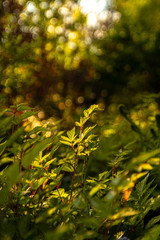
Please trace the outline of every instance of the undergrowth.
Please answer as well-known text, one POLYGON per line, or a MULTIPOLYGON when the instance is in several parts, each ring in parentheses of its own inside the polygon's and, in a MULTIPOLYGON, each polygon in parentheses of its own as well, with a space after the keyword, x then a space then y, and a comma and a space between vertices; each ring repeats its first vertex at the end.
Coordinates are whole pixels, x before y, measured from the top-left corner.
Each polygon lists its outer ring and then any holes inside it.
POLYGON ((160 186, 159 182, 160 174, 159 168, 160 158, 160 115, 157 114, 155 118, 155 125, 151 129, 147 125, 144 132, 134 121, 125 106, 120 106, 120 113, 126 119, 125 125, 131 127, 131 131, 136 134, 136 147, 135 149, 134 139, 117 152, 115 152, 115 158, 110 161, 107 167, 104 163, 104 169, 95 176, 89 176, 88 171, 89 163, 94 164, 93 152, 98 150, 101 143, 100 136, 95 132, 97 125, 91 125, 90 118, 97 111, 101 110, 97 105, 93 105, 88 109, 83 111, 84 114, 71 130, 66 132, 60 130, 60 122, 33 127, 31 127, 28 118, 38 113, 23 103, 3 110, 0 114, 0 234, 0 239, 17 240, 21 239, 46 240, 70 239, 83 240, 87 239, 108 240, 129 239, 158 240, 160 235, 160 216, 159 212, 160 208, 160 186))

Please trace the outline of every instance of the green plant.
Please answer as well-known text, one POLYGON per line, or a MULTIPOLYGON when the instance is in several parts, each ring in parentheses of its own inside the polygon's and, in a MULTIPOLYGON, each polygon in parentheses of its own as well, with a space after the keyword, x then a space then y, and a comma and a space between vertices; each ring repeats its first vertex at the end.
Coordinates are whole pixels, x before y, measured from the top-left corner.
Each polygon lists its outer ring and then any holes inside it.
POLYGON ((128 144, 123 150, 116 153, 116 159, 102 172, 93 177, 89 176, 87 172, 89 158, 93 162, 93 151, 97 150, 100 143, 99 136, 94 134, 95 126, 89 126, 89 120, 95 111, 100 110, 98 105, 93 105, 88 109, 83 112, 84 116, 80 117, 80 121, 75 123, 75 126, 65 134, 60 129, 59 123, 55 123, 32 127, 30 125, 29 117, 38 113, 24 104, 21 104, 2 110, 0 116, 1 127, 0 132, 0 226, 0 239, 44 239, 48 240, 53 239, 96 239, 100 240, 107 239, 112 240, 126 237, 132 239, 140 237, 145 240, 150 236, 154 236, 154 240, 158 239, 160 232, 159 223, 159 214, 146 221, 146 218, 151 211, 157 211, 160 206, 159 190, 154 181, 155 170, 159 161, 160 150, 157 145, 153 146, 151 151, 147 150, 134 156, 130 155, 132 144, 128 144), (123 161, 127 159, 128 162, 124 166, 123 161))

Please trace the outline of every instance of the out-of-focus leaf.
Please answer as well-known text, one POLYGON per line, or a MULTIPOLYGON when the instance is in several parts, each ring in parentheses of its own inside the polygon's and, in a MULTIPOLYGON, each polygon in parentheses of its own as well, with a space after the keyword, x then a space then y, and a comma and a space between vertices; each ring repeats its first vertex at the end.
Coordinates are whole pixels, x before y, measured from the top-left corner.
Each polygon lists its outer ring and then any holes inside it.
POLYGON ((1 188, 0 193, 0 204, 6 204, 8 203, 9 193, 12 186, 17 183, 18 180, 20 176, 19 169, 19 164, 20 163, 16 162, 14 163, 6 169, 5 170, 3 174, 5 174, 6 181, 3 187, 1 188))
POLYGON ((3 222, 2 220, 0 227, 1 225, 0 238, 2 240, 11 240, 15 237, 14 236, 16 230, 15 223, 13 221, 11 222, 6 219, 5 218, 3 222))
POLYGON ((28 111, 22 114, 21 115, 20 120, 23 120, 27 118, 37 114, 39 112, 37 111, 38 112, 28 111))
POLYGON ((32 149, 25 154, 23 158, 22 163, 23 167, 27 168, 28 167, 29 167, 32 162, 39 154, 39 152, 40 152, 46 149, 52 142, 54 138, 52 137, 50 138, 48 138, 38 143, 34 143, 36 144, 32 147, 34 148, 32 149))
POLYGON ((121 218, 135 215, 139 213, 139 212, 134 210, 131 208, 125 208, 121 210, 120 210, 115 214, 111 216, 111 219, 114 220, 121 218))
POLYGON ((0 155, 3 153, 7 144, 7 141, 4 142, 0 144, 0 155))
POLYGON ((28 133, 31 135, 34 134, 37 134, 41 132, 48 131, 44 126, 38 126, 36 127, 28 133))
POLYGON ((141 181, 136 185, 136 189, 138 196, 141 196, 143 193, 146 186, 147 180, 149 176, 149 174, 147 174, 147 176, 141 181))
POLYGON ((105 171, 99 174, 99 180, 103 180, 107 178, 108 177, 110 173, 107 171, 105 171))
POLYGON ((159 165, 160 163, 160 158, 150 158, 147 162, 152 165, 159 165))
POLYGON ((160 196, 158 196, 154 201, 153 206, 152 204, 152 209, 155 210, 160 207, 160 196))
POLYGON ((140 154, 139 156, 132 159, 132 160, 127 167, 127 169, 128 169, 132 170, 135 166, 145 162, 149 159, 156 156, 156 155, 160 153, 160 149, 158 149, 145 153, 140 154))
POLYGON ((20 136, 23 136, 25 132, 23 127, 21 127, 17 129, 9 139, 6 144, 6 147, 10 147, 19 137, 20 139, 20 136))
POLYGON ((138 240, 149 240, 153 239, 154 240, 158 240, 160 235, 160 225, 155 225, 155 226, 148 231, 147 231, 143 237, 135 239, 138 240))
POLYGON ((45 235, 45 239, 47 240, 56 239, 54 240, 59 240, 66 239, 67 234, 69 234, 69 233, 74 231, 75 229, 75 227, 73 223, 67 223, 69 224, 65 224, 57 227, 56 230, 48 231, 45 235))
POLYGON ((17 111, 31 110, 32 109, 25 104, 26 103, 22 103, 17 106, 17 111))
POLYGON ((8 157, 5 157, 1 159, 0 162, 0 166, 4 164, 13 162, 13 159, 8 157))
POLYGON ((100 184, 96 185, 98 186, 93 187, 89 193, 90 198, 91 197, 96 194, 99 190, 105 188, 100 184))
POLYGON ((16 162, 14 163, 10 166, 7 168, 5 173, 7 177, 7 184, 8 182, 10 186, 11 186, 16 183, 17 183, 17 180, 18 182, 20 172, 19 171, 19 164, 20 163, 16 162))
POLYGON ((157 216, 153 218, 147 223, 146 228, 147 229, 148 229, 159 222, 160 222, 160 216, 157 216))

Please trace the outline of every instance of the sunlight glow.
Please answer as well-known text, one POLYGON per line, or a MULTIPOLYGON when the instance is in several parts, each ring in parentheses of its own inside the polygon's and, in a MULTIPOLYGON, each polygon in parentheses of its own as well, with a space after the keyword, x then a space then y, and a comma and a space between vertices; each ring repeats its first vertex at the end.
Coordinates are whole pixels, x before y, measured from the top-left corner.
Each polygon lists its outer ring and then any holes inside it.
POLYGON ((100 15, 104 15, 104 12, 106 15, 106 10, 111 3, 112 0, 80 0, 80 4, 81 6, 82 12, 88 15, 87 22, 89 26, 94 26, 92 27, 96 26, 96 25, 98 21, 98 17, 100 17, 100 15))
POLYGON ((108 1, 104 0, 81 0, 80 2, 81 8, 82 6, 82 11, 85 13, 93 12, 98 13, 102 12, 105 8, 106 6, 106 2, 108 1))

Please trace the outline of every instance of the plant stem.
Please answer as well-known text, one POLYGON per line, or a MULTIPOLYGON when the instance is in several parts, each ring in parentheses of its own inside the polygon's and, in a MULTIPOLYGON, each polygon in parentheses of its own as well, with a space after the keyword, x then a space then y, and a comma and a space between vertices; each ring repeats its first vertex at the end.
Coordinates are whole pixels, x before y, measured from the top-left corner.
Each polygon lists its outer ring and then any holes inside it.
POLYGON ((74 171, 72 176, 72 180, 71 191, 70 200, 74 199, 73 198, 73 194, 74 186, 75 176, 79 160, 79 157, 77 158, 79 147, 80 142, 80 138, 82 134, 83 127, 84 125, 80 127, 79 139, 77 149, 75 155, 75 160, 74 158, 75 166, 74 171))

